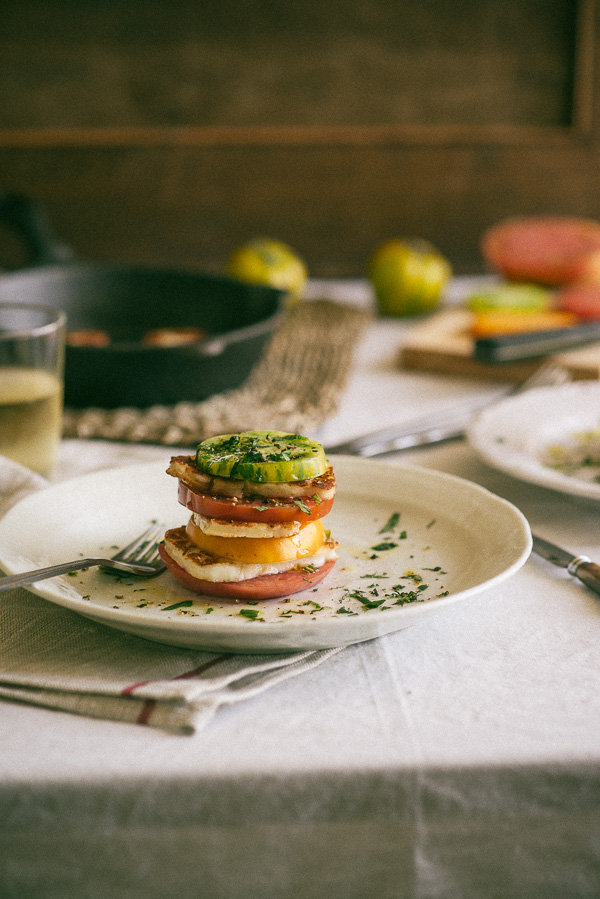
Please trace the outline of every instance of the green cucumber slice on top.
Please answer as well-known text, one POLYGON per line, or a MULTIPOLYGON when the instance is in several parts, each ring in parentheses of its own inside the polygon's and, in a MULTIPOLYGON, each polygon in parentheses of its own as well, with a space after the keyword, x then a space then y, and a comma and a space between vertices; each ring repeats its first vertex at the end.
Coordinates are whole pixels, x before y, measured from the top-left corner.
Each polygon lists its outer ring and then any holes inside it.
POLYGON ((266 483, 279 483, 311 479, 325 473, 328 468, 324 450, 320 443, 304 436, 280 431, 259 430, 216 436, 203 441, 197 446, 196 463, 198 469, 212 476, 266 483))

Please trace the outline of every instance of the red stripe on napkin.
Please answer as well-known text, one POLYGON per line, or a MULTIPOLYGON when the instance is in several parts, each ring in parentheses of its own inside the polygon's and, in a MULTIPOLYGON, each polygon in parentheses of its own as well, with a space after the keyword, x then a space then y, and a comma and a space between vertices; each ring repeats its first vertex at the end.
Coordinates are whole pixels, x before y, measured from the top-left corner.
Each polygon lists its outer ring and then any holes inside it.
MULTIPOLYGON (((228 655, 224 654, 189 670, 170 679, 174 681, 179 680, 190 679, 198 675, 203 673, 228 658, 228 655)), ((146 700, 143 705, 137 719, 136 723, 147 726, 156 705, 156 700, 146 700)), ((147 685, 153 681, 143 681, 128 686, 122 690, 121 695, 128 696, 133 694, 136 689, 147 685)))
POLYGON ((196 668, 172 678, 174 680, 178 680, 189 679, 211 668, 230 657, 226 654, 222 655, 196 668))
POLYGON ((137 724, 144 725, 148 725, 152 714, 155 708, 156 704, 156 700, 147 700, 143 705, 141 710, 136 721, 137 724))

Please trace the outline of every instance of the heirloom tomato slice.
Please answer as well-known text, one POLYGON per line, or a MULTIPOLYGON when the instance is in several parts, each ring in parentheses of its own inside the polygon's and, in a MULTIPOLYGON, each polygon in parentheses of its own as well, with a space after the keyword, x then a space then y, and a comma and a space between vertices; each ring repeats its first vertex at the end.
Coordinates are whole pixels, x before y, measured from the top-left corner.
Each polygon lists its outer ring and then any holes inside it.
POLYGON ((316 441, 301 435, 277 431, 257 430, 208 438, 197 445, 196 464, 200 471, 212 476, 263 483, 280 483, 309 480, 325 473, 328 467, 323 447, 316 441))
POLYGON ((254 500, 240 500, 193 490, 181 481, 178 483, 178 501, 191 511, 207 517, 228 521, 243 521, 265 523, 296 521, 303 523, 325 517, 332 508, 334 497, 322 499, 316 495, 310 498, 304 497, 294 500, 276 500, 259 497, 254 500))

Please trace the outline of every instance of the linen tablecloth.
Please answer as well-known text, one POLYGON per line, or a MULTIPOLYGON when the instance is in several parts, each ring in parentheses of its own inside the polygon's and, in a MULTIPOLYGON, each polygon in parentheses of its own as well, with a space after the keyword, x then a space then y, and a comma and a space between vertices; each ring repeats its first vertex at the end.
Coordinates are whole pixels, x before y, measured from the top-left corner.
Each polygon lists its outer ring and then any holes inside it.
MULTIPOLYGON (((222 708, 207 727, 189 737, 3 702, 0 730, 0 895, 97 899, 109 895, 137 899, 168 896, 248 899, 304 899, 325 894, 336 899, 543 899, 595 899, 600 893, 600 611, 597 597, 563 573, 534 558, 507 584, 411 629, 342 651, 320 666, 233 707, 222 708)), ((480 481, 518 504, 544 535, 592 555, 597 554, 597 508, 518 483, 479 464, 467 447, 456 445, 402 457, 480 481)), ((63 448, 63 465, 86 452, 77 441, 63 448)), ((144 458, 162 451, 145 447, 144 458)))
MULTIPOLYGON (((315 899, 597 899, 600 893, 600 609, 599 598, 563 572, 534 557, 507 582, 407 630, 346 649, 299 677, 285 680, 245 702, 221 708, 207 727, 185 738, 163 731, 4 702, 0 707, 0 895, 29 899, 122 899, 315 899)), ((410 323, 376 322, 362 344, 338 412, 325 423, 321 435, 331 443, 481 394, 490 388, 462 380, 398 371, 397 351, 410 323)), ((518 505, 539 534, 600 561, 597 505, 522 483, 484 466, 466 444, 458 443, 392 457, 391 464, 419 464, 474 480, 518 505)), ((57 476, 129 462, 162 458, 165 449, 67 440, 62 446, 57 476)))

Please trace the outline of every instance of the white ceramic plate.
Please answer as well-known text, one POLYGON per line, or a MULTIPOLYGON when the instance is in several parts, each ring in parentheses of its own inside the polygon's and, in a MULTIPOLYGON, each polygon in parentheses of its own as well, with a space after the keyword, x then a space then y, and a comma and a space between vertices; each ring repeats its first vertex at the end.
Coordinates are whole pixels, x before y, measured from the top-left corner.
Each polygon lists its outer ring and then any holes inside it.
MULTIPOLYGON (((104 624, 155 641, 201 649, 248 652, 273 652, 324 648, 363 641, 413 624, 439 609, 468 598, 506 579, 524 564, 532 547, 528 522, 514 506, 473 483, 435 471, 351 457, 332 457, 338 485, 337 497, 327 522, 339 544, 339 559, 333 571, 318 587, 285 599, 250 603, 196 596, 165 573, 151 580, 113 577, 96 569, 42 582, 29 588, 40 596, 104 624), (400 514, 394 530, 380 533, 395 512, 400 514), (390 549, 373 549, 383 543, 396 544, 390 549), (417 597, 401 606, 396 600, 417 597)), ((83 556, 113 555, 116 545, 124 545, 157 517, 170 527, 184 524, 189 513, 177 502, 176 481, 165 474, 166 462, 104 471, 56 485, 24 499, 0 521, 0 567, 11 573, 83 556)))
POLYGON ((525 481, 565 493, 600 500, 600 484, 585 480, 585 469, 578 473, 566 474, 551 467, 547 462, 548 447, 570 444, 575 434, 600 427, 600 382, 582 381, 559 386, 539 388, 502 400, 480 413, 467 432, 469 443, 485 462, 499 470, 525 481))

